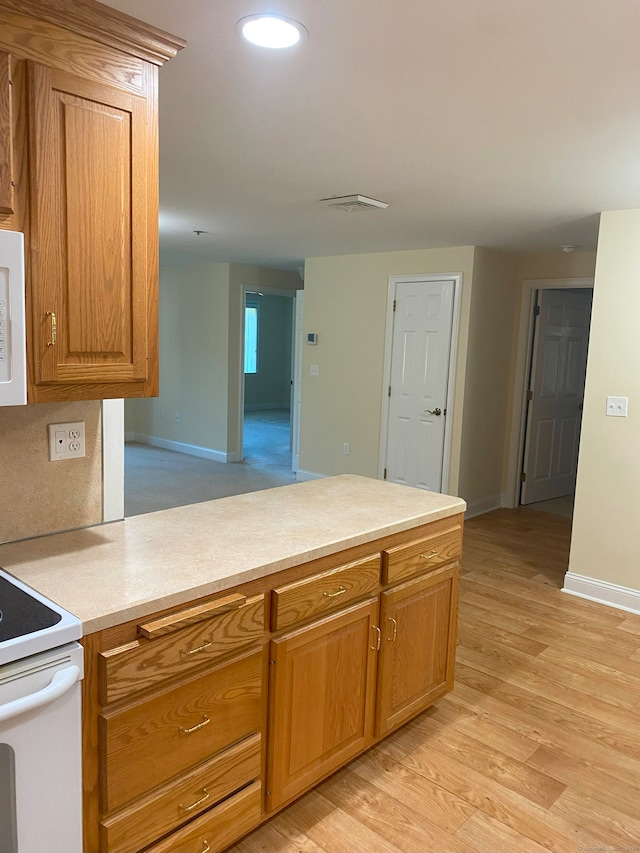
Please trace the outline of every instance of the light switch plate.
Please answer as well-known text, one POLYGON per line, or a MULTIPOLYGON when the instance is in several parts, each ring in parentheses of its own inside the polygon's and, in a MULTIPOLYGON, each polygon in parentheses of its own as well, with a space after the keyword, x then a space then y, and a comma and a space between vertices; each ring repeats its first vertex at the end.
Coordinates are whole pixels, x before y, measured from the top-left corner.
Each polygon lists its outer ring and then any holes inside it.
POLYGON ((606 405, 606 415, 613 417, 627 417, 628 411, 628 397, 607 396, 606 405))

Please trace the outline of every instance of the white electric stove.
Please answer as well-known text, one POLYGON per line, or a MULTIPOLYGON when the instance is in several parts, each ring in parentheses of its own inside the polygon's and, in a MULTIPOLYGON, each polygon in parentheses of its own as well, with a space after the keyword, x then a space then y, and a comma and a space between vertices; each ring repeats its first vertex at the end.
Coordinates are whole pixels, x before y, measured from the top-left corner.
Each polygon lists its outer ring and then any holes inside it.
POLYGON ((83 649, 77 641, 82 636, 82 624, 76 617, 0 569, 0 853, 82 853, 81 704, 80 682, 83 676, 83 649))

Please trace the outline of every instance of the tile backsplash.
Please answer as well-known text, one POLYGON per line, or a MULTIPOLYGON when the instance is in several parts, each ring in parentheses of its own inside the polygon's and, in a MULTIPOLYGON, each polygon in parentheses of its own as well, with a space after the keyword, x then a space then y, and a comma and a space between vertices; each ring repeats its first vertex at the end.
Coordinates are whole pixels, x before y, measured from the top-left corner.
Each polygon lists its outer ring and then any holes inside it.
POLYGON ((43 404, 0 408, 0 542, 7 542, 59 531, 100 523, 102 519, 102 453, 101 404, 98 400, 67 403, 43 404), (48 423, 85 421, 86 457, 49 462, 48 423))

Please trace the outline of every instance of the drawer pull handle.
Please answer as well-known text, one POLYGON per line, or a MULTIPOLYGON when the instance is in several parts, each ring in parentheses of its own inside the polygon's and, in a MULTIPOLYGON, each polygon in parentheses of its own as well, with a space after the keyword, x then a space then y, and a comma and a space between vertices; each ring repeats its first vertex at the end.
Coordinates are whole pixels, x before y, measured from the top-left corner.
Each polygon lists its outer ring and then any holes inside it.
POLYGON ((192 811, 207 800, 210 796, 210 795, 206 788, 202 788, 203 796, 191 805, 186 807, 179 803, 179 810, 183 812, 187 813, 192 811))
POLYGON ((211 848, 210 847, 209 843, 206 839, 204 840, 203 841, 203 847, 201 853, 210 853, 211 848))
POLYGON ((397 622, 394 618, 390 617, 388 617, 388 622, 389 620, 392 624, 393 628, 393 633, 391 637, 387 637, 387 640, 391 642, 395 642, 397 635, 397 622))
POLYGON ((323 592, 323 596, 330 598, 338 597, 346 593, 347 589, 341 586, 339 586, 337 591, 329 593, 330 592, 323 592))
POLYGON ((179 732, 185 734, 190 734, 195 732, 203 728, 211 722, 211 720, 208 716, 203 714, 203 721, 196 725, 190 728, 179 727, 179 732))
POLYGON ((198 647, 188 650, 180 650, 180 657, 187 657, 191 655, 196 654, 207 649, 211 644, 211 640, 205 640, 203 644, 198 647))
POLYGON ((424 559, 429 560, 434 558, 438 556, 438 551, 432 550, 430 553, 426 554, 421 554, 419 555, 420 559, 424 559))
POLYGON ((376 626, 372 626, 373 630, 375 630, 377 634, 376 645, 370 647, 371 650, 375 651, 379 651, 381 646, 381 632, 380 628, 376 626))

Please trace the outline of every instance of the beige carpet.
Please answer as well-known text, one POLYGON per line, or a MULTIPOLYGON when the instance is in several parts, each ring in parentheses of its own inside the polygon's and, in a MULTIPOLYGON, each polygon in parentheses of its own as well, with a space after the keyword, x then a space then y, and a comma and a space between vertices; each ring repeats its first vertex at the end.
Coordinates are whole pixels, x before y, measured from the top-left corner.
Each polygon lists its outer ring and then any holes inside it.
POLYGON ((241 463, 222 463, 137 443, 127 443, 125 447, 125 517, 269 488, 296 482, 291 466, 289 412, 285 410, 271 410, 245 414, 244 447, 245 460, 241 463))

